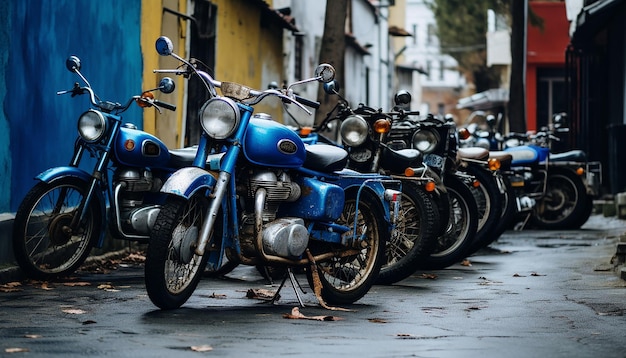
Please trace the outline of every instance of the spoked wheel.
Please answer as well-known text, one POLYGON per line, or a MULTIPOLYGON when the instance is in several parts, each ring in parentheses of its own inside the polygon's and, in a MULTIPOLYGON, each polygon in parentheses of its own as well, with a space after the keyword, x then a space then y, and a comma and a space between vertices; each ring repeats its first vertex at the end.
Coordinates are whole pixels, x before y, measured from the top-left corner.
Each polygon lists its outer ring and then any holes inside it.
POLYGON ((96 199, 92 200, 87 208, 83 219, 73 231, 71 224, 75 217, 81 214, 77 211, 88 190, 88 184, 78 179, 67 177, 51 183, 40 182, 31 189, 22 202, 16 213, 13 230, 13 247, 15 259, 20 267, 28 277, 45 280, 68 275, 74 272, 84 262, 101 233, 102 223, 102 214, 100 204, 96 199))
POLYGON ((546 193, 544 198, 538 201, 531 217, 533 226, 543 229, 577 229, 585 222, 588 216, 582 220, 585 215, 589 212, 588 207, 590 199, 586 192, 582 179, 573 172, 568 170, 550 170, 547 175, 546 193))
POLYGON ((474 240, 477 228, 477 211, 475 199, 468 186, 455 176, 451 175, 445 180, 450 204, 450 215, 447 229, 445 234, 439 237, 437 246, 432 254, 424 257, 418 261, 418 268, 425 269, 442 269, 459 262, 467 256, 470 246, 474 240))
POLYGON ((392 233, 385 250, 385 262, 382 267, 377 282, 379 284, 391 284, 399 281, 411 275, 416 269, 418 261, 425 255, 429 255, 434 250, 437 243, 437 237, 436 232, 439 227, 439 210, 433 197, 417 186, 409 182, 403 182, 401 204, 400 219, 392 233))
POLYGON ((517 208, 517 200, 515 191, 507 177, 503 177, 503 181, 505 189, 502 202, 502 211, 500 219, 498 223, 493 231, 492 240, 485 242, 483 247, 486 247, 498 239, 504 232, 512 227, 518 215, 517 208))
MULTIPOLYGON (((145 262, 145 282, 148 295, 153 303, 161 309, 175 309, 184 304, 196 288, 205 268, 209 255, 198 256, 194 251, 198 237, 208 209, 208 200, 200 194, 196 194, 188 200, 172 196, 167 199, 158 216, 152 231, 145 262)), ((216 220, 216 231, 220 226, 220 220, 216 220)), ((214 230, 213 235, 218 235, 214 230)))
MULTIPOLYGON (((356 234, 354 229, 356 202, 354 197, 346 198, 343 213, 338 223, 352 228, 343 235, 349 242, 353 237, 360 238, 347 247, 318 242, 310 243, 311 250, 314 255, 331 252, 335 253, 334 258, 316 263, 322 287, 322 297, 328 304, 351 304, 363 297, 370 289, 377 277, 384 259, 385 242, 388 237, 388 229, 383 216, 381 206, 371 195, 361 195, 361 199, 358 204, 358 214, 356 218, 356 234)), ((309 268, 307 275, 310 285, 314 285, 312 272, 309 268)))
POLYGON ((478 226, 476 235, 469 251, 470 254, 486 246, 494 240, 495 229, 501 218, 503 194, 500 191, 496 178, 492 172, 485 168, 470 163, 466 169, 469 174, 474 176, 479 181, 479 186, 470 188, 476 200, 478 211, 478 226))

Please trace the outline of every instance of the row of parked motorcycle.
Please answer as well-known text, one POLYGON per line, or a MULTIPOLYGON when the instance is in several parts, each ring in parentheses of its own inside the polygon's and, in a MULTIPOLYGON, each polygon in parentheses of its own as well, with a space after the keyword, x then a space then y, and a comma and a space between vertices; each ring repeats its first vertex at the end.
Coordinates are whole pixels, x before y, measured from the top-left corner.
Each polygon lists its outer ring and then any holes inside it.
POLYGON ((362 298, 374 284, 393 284, 421 269, 441 269, 457 263, 495 241, 506 229, 531 225, 546 229, 576 229, 588 219, 601 177, 598 163, 588 163, 582 151, 553 154, 550 147, 556 126, 536 134, 500 136, 492 120, 486 129, 476 125, 458 129, 453 120, 409 110, 410 93, 397 92, 392 110, 374 109, 363 104, 353 107, 339 93, 333 67, 322 63, 312 78, 287 86, 258 90, 240 84, 215 80, 196 62, 177 56, 169 39, 161 36, 156 42, 157 53, 177 59, 182 65, 172 70, 154 70, 200 80, 208 93, 198 117, 203 130, 197 146, 170 150, 156 137, 124 122, 121 114, 134 103, 145 108, 176 110, 176 106, 155 99, 152 92, 172 93, 174 80, 166 76, 157 87, 120 103, 101 100, 81 72, 80 59, 72 55, 66 62, 67 69, 78 76, 83 83, 56 94, 87 95, 91 107, 78 118, 78 136, 69 165, 51 168, 41 173, 17 210, 13 231, 13 249, 18 264, 30 278, 51 279, 71 274, 81 266, 93 247, 99 247, 109 237, 146 243, 145 282, 150 300, 161 309, 176 309, 187 301, 205 274, 224 274, 240 264, 256 266, 267 278, 283 277, 298 286, 293 270, 303 271, 321 306, 350 304, 362 298), (320 104, 294 94, 296 87, 316 81, 324 83, 325 91, 337 98, 337 105, 317 127, 290 127, 274 121, 269 114, 254 113, 254 106, 270 96, 282 100, 288 113, 295 107, 310 114, 320 104))

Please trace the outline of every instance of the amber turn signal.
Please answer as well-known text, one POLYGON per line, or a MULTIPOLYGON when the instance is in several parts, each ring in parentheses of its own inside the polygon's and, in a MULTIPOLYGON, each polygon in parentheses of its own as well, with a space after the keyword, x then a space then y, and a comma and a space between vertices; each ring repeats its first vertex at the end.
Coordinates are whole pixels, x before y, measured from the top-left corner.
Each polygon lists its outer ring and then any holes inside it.
POLYGON ((299 133, 301 137, 305 137, 311 134, 312 130, 312 127, 302 127, 299 133))
POLYGON ((467 128, 461 128, 459 129, 458 130, 458 137, 463 140, 468 139, 471 135, 468 129, 467 131, 467 128))
POLYGON ((478 180, 474 180, 472 183, 472 185, 474 188, 478 188, 480 186, 480 182, 478 180))
POLYGON ((137 102, 138 106, 143 108, 151 106, 149 105, 151 104, 147 101, 142 100, 145 99, 153 100, 154 96, 151 92, 147 91, 149 92, 143 92, 140 99, 136 99, 136 104, 137 102))
POLYGON ((576 169, 576 174, 580 176, 581 176, 585 173, 585 169, 581 167, 580 167, 576 169))
POLYGON ((405 176, 410 177, 414 176, 415 174, 415 173, 414 169, 413 169, 409 167, 407 168, 406 168, 404 172, 405 176))
POLYGON ((389 120, 385 119, 378 119, 374 124, 374 128, 375 132, 380 134, 382 133, 386 133, 390 131, 391 124, 389 120))
POLYGON ((430 181, 425 184, 425 188, 427 192, 433 192, 435 190, 436 186, 434 182, 432 181, 430 181))
POLYGON ((490 158, 488 161, 488 167, 491 171, 495 171, 501 168, 501 163, 499 159, 495 158, 490 158))

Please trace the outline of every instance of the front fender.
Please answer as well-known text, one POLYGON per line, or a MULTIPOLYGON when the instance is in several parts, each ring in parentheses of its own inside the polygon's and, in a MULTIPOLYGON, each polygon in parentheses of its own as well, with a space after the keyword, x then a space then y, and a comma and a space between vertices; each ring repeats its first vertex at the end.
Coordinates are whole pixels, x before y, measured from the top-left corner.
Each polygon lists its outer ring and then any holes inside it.
MULTIPOLYGON (((84 182, 88 186, 92 179, 92 175, 85 171, 76 167, 70 166, 63 166, 51 168, 39 174, 36 179, 46 183, 52 183, 59 179, 71 177, 76 178, 84 182)), ((105 228, 105 224, 108 220, 107 200, 101 190, 95 190, 93 200, 97 200, 102 214, 102 227, 105 228)), ((99 239, 96 245, 97 248, 102 247, 106 236, 106 230, 102 229, 99 235, 99 239)))
POLYGON ((36 178, 37 179, 47 183, 50 183, 58 179, 66 177, 75 177, 84 181, 89 182, 91 179, 91 175, 85 171, 76 167, 68 166, 57 167, 51 168, 39 174, 36 178))
POLYGON ((196 192, 201 189, 207 189, 212 190, 217 182, 218 172, 208 171, 195 167, 187 167, 179 170, 170 176, 161 189, 161 192, 176 195, 188 199, 196 192))

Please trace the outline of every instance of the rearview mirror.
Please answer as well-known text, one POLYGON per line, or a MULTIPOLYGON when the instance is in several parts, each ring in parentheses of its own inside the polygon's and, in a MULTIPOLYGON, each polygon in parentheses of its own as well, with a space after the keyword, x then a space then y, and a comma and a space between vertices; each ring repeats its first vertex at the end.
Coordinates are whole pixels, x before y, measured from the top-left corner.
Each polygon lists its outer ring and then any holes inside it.
POLYGON ((171 40, 167 37, 165 36, 160 36, 156 41, 155 46, 158 53, 163 56, 168 56, 172 54, 173 50, 173 44, 171 40))
POLYGON ((321 64, 316 67, 314 75, 315 75, 316 79, 324 83, 327 83, 333 80, 335 76, 335 69, 329 64, 321 64))
POLYGON ((165 77, 160 81, 159 86, 159 90, 163 93, 164 93, 168 94, 173 92, 175 88, 175 83, 172 79, 168 77, 165 77))
POLYGON ((70 56, 66 61, 66 68, 71 72, 75 72, 79 71, 81 67, 81 63, 79 58, 76 56, 70 56))

